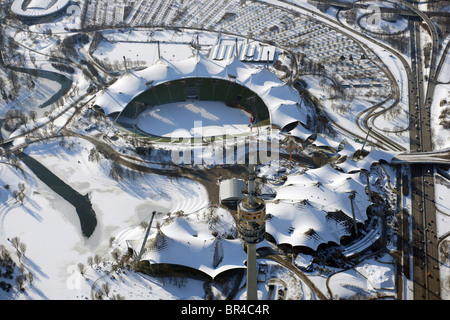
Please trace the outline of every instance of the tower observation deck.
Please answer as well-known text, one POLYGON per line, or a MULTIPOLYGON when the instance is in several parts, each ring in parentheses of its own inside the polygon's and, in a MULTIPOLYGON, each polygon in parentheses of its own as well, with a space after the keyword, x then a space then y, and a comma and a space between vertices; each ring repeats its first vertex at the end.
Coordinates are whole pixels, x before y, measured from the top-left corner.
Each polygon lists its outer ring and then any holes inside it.
POLYGON ((264 201, 260 199, 256 198, 247 197, 238 204, 238 224, 237 226, 239 237, 244 243, 249 244, 256 244, 262 242, 264 239, 265 233, 265 229, 266 207, 264 201))

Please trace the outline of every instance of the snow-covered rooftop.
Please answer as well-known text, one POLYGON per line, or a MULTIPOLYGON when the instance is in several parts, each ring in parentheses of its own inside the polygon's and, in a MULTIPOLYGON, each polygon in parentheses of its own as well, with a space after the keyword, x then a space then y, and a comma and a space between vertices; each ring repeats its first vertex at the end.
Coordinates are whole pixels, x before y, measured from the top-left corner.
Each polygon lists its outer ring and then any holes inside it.
POLYGON ((292 246, 301 246, 310 248, 316 251, 320 244, 325 244, 329 242, 340 243, 340 238, 344 235, 349 235, 348 227, 345 223, 336 221, 329 217, 325 211, 316 208, 307 204, 305 205, 297 202, 293 203, 283 202, 278 203, 268 203, 267 206, 268 213, 272 215, 271 219, 267 222, 267 232, 272 235, 278 244, 288 244, 292 246))
POLYGON ((265 103, 270 113, 271 123, 283 127, 290 123, 299 121, 306 124, 306 111, 301 109, 301 97, 297 91, 284 83, 273 73, 266 68, 261 67, 257 68, 233 58, 229 60, 217 61, 212 60, 200 54, 191 58, 179 61, 169 61, 163 58, 153 65, 141 71, 131 71, 119 79, 112 85, 96 100, 96 104, 104 110, 107 115, 121 111, 136 97, 150 88, 170 81, 187 78, 215 78, 235 82, 255 92, 265 103))
POLYGON ((15 0, 12 5, 11 9, 13 13, 19 16, 26 17, 31 17, 35 18, 40 17, 51 15, 67 7, 70 1, 71 0, 32 0, 28 3, 24 0, 15 0))
MULTIPOLYGON (((332 242, 338 244, 343 236, 350 235, 353 224, 352 206, 349 196, 354 193, 353 205, 357 222, 363 222, 367 220, 366 211, 370 203, 365 192, 365 186, 360 180, 360 173, 350 174, 340 173, 328 165, 318 169, 311 169, 302 174, 289 175, 284 185, 278 188, 276 201, 267 202, 267 212, 270 216, 266 224, 266 231, 275 239, 278 244, 289 244, 293 246, 305 246, 317 251, 319 245, 332 242)), ((220 222, 226 226, 214 226, 198 219, 198 214, 189 214, 175 219, 171 219, 162 224, 158 230, 152 229, 142 259, 147 260, 151 263, 181 265, 199 270, 213 277, 226 270, 245 267, 246 254, 242 249, 242 243, 239 239, 229 240, 223 230, 231 230, 234 223, 230 215, 225 209, 219 208, 220 222), (218 230, 218 234, 213 233, 218 230)), ((122 237, 137 252, 141 251, 143 228, 135 228, 122 237)), ((269 245, 264 242, 257 246, 262 247, 269 245)))
POLYGON ((277 190, 276 202, 267 203, 267 213, 271 214, 271 218, 267 223, 267 232, 273 236, 278 243, 287 243, 293 246, 305 246, 316 250, 319 245, 323 243, 334 242, 339 244, 342 236, 351 234, 348 226, 352 226, 352 205, 349 197, 352 193, 356 196, 352 199, 356 221, 363 222, 367 219, 366 211, 370 203, 365 191, 365 186, 360 180, 360 173, 346 174, 337 171, 328 165, 321 168, 309 170, 302 174, 289 175, 284 185, 277 190))
MULTIPOLYGON (((182 216, 163 224, 158 231, 152 231, 146 245, 142 260, 147 260, 151 263, 181 265, 202 271, 213 278, 217 275, 227 270, 238 268, 245 268, 246 254, 242 247, 242 243, 239 239, 230 240, 220 236, 214 236, 208 225, 201 221, 197 220, 194 215, 182 216)), ((142 229, 137 228, 126 234, 127 242, 136 252, 140 251, 142 244, 142 229)))

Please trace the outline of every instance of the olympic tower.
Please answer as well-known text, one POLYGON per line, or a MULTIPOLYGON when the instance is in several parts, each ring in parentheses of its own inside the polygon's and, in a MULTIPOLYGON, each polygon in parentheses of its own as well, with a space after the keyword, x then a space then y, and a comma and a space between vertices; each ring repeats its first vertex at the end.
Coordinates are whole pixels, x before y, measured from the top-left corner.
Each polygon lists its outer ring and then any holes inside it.
POLYGON ((253 125, 253 119, 252 119, 250 140, 249 147, 249 168, 248 191, 248 196, 241 201, 238 205, 237 229, 240 238, 246 247, 247 251, 247 300, 257 300, 257 274, 256 251, 256 245, 264 240, 265 232, 266 207, 264 201, 257 197, 255 187, 255 167, 257 158, 256 153, 256 142, 253 137, 252 127, 253 125))

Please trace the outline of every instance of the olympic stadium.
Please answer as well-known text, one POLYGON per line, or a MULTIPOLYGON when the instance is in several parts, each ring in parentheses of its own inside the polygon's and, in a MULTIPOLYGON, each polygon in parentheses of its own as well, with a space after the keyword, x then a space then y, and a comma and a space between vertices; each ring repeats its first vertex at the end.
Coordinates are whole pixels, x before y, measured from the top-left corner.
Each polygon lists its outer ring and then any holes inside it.
POLYGON ((16 15, 24 19, 37 20, 35 19, 45 18, 57 15, 62 11, 68 7, 70 0, 14 0, 10 10, 16 15))
POLYGON ((190 125, 183 123, 190 120, 189 114, 201 114, 195 119, 215 128, 220 136, 227 129, 233 134, 247 132, 252 117, 254 123, 260 125, 274 125, 281 129, 288 125, 297 124, 306 135, 312 135, 301 124, 306 122, 307 109, 303 108, 299 93, 294 89, 283 82, 274 74, 266 68, 256 68, 237 59, 214 61, 201 54, 189 59, 180 61, 170 61, 161 59, 153 65, 141 71, 131 71, 119 79, 96 99, 95 105, 112 118, 117 118, 117 123, 128 129, 134 129, 144 134, 166 136, 174 132, 158 132, 158 124, 188 131, 195 125, 192 120, 190 125), (143 118, 157 120, 149 129, 143 118), (168 108, 171 117, 161 116, 157 111, 164 112, 164 108, 168 108), (213 115, 221 109, 224 115, 213 115), (186 106, 191 105, 190 111, 186 106))

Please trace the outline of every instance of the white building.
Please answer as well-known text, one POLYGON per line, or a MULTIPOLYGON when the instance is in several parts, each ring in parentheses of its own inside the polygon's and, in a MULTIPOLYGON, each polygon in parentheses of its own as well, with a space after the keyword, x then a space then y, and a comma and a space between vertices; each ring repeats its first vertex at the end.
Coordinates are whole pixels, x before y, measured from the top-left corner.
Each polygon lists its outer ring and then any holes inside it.
POLYGON ((220 182, 219 197, 221 204, 236 204, 245 197, 242 192, 246 187, 246 183, 244 180, 236 179, 227 179, 229 180, 224 180, 220 182))

